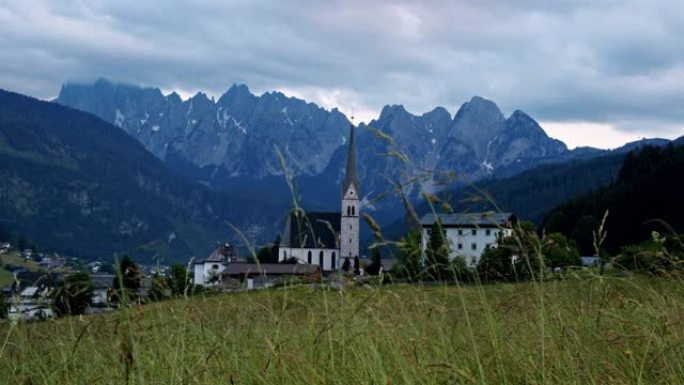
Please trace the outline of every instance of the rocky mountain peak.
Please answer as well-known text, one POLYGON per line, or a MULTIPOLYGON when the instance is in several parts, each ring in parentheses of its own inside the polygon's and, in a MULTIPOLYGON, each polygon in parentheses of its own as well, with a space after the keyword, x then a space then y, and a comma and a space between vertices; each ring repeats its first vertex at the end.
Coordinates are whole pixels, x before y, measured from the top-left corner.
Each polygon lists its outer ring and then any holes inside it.
POLYGON ((502 129, 505 123, 505 117, 495 103, 491 101, 478 96, 476 96, 461 106, 455 116, 453 122, 449 135, 466 144, 471 147, 479 158, 483 158, 487 157, 487 150, 490 143, 502 129))
POLYGON ((189 99, 194 105, 201 105, 214 104, 213 100, 210 99, 206 94, 202 92, 198 92, 193 96, 189 99))
POLYGON ((168 101, 173 104, 178 104, 182 103, 182 99, 179 94, 178 94, 174 91, 167 95, 166 97, 167 101, 168 101))
POLYGON ((402 116, 406 117, 406 116, 410 115, 406 110, 403 105, 385 105, 381 111, 378 121, 382 121, 387 120, 394 118, 398 116, 402 116))
POLYGON ((517 135, 538 136, 548 138, 547 135, 537 122, 524 112, 516 109, 506 121, 505 130, 515 130, 517 135))
POLYGON ((473 116, 485 116, 490 118, 493 120, 504 121, 504 116, 497 105, 492 101, 479 96, 474 96, 467 102, 463 103, 456 115, 455 120, 459 118, 462 119, 473 116))

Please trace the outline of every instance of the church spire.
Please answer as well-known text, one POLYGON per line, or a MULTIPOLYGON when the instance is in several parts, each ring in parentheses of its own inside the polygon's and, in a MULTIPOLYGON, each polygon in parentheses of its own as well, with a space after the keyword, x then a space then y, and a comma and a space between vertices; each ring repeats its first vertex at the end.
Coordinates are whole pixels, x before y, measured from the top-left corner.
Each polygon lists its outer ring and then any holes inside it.
POLYGON ((356 171, 356 163, 355 142, 354 138, 355 128, 352 122, 351 127, 350 134, 348 143, 349 143, 347 160, 346 171, 345 179, 343 185, 343 194, 346 194, 351 184, 354 186, 358 194, 359 190, 359 183, 356 171))

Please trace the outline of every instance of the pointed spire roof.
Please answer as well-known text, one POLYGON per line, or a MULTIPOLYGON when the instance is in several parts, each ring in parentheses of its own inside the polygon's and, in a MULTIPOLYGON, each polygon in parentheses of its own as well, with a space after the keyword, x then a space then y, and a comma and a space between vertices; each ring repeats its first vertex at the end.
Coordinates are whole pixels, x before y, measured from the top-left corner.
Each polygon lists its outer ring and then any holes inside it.
POLYGON ((356 165, 355 142, 354 138, 355 128, 352 122, 351 126, 349 139, 348 144, 348 154, 347 159, 346 172, 344 181, 343 186, 343 194, 345 194, 348 189, 350 185, 353 185, 359 194, 359 183, 356 171, 356 165))

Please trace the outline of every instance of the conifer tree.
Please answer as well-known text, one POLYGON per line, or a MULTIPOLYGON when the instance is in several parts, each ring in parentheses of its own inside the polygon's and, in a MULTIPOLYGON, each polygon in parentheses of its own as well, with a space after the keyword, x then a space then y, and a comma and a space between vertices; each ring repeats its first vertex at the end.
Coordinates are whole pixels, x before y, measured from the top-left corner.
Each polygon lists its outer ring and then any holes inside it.
POLYGON ((367 266, 366 272, 370 275, 378 275, 380 271, 382 268, 382 264, 380 251, 376 248, 375 248, 373 252, 372 260, 371 264, 367 266))
POLYGON ((430 238, 426 252, 428 277, 437 280, 449 280, 449 247, 444 228, 438 219, 432 226, 431 231, 430 238))

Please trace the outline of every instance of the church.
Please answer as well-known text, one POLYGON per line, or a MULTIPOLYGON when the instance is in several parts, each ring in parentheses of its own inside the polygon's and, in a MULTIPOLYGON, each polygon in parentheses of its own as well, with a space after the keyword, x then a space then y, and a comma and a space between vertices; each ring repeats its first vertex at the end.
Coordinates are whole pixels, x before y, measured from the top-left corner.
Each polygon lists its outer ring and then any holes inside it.
POLYGON ((349 260, 349 266, 354 266, 354 262, 359 258, 360 208, 360 189, 356 169, 356 160, 354 134, 355 129, 352 124, 348 144, 348 152, 345 177, 342 186, 340 212, 306 212, 300 209, 292 212, 286 220, 278 252, 278 260, 282 262, 294 259, 299 263, 306 263, 319 266, 324 273, 329 273, 340 270, 345 263, 349 260))

